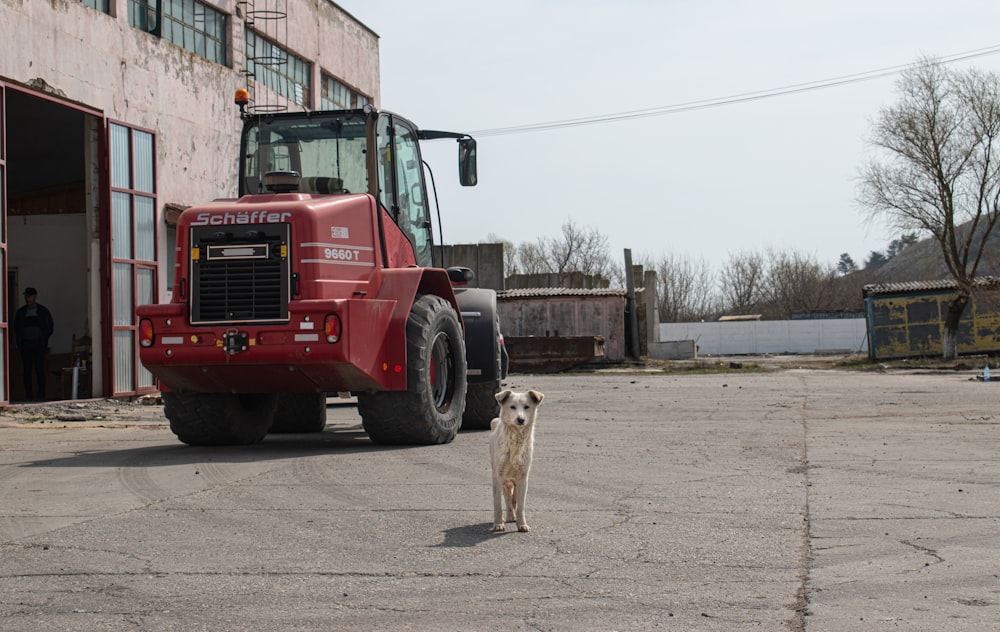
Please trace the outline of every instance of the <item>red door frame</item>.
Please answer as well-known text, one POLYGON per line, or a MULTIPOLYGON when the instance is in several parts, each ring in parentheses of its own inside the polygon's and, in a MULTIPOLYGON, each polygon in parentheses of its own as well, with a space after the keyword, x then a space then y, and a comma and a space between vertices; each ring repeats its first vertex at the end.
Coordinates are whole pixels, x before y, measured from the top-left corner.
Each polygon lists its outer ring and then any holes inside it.
POLYGON ((112 119, 105 119, 103 143, 107 153, 100 158, 104 173, 106 203, 102 203, 101 221, 102 279, 102 331, 105 342, 105 391, 110 396, 128 396, 156 392, 155 382, 148 386, 139 386, 140 363, 135 308, 139 301, 138 272, 139 268, 152 270, 152 282, 153 300, 156 300, 159 273, 157 261, 157 176, 156 147, 157 137, 155 131, 112 119), (135 259, 135 235, 134 224, 136 217, 134 201, 136 197, 153 198, 153 261, 135 259), (129 195, 131 200, 130 229, 129 233, 132 239, 130 246, 131 258, 114 257, 114 233, 112 199, 115 192, 129 195), (142 191, 135 188, 134 135, 137 131, 151 135, 152 145, 152 192, 142 191), (131 266, 131 322, 128 326, 115 323, 116 298, 113 291, 115 262, 131 266), (112 177, 112 132, 114 125, 128 130, 129 164, 128 187, 115 187, 112 177), (130 331, 132 336, 131 371, 132 390, 117 390, 116 375, 117 371, 114 335, 116 331, 130 331))
MULTIPOLYGON (((8 92, 16 92, 35 98, 49 101, 60 106, 76 110, 95 118, 101 127, 98 131, 98 162, 100 170, 98 186, 98 215, 102 214, 109 205, 106 140, 106 134, 102 132, 108 127, 102 111, 90 107, 28 88, 21 85, 0 80, 0 274, 3 280, 2 303, 0 308, 0 333, 2 337, 3 387, 3 392, 0 396, 0 405, 9 404, 10 385, 9 380, 12 354, 9 337, 9 314, 7 313, 8 289, 6 281, 7 275, 7 238, 6 137, 6 98, 8 92)), ((101 320, 106 322, 108 315, 107 303, 104 299, 102 288, 101 320)), ((103 341, 102 356, 105 360, 109 357, 107 342, 103 341)), ((107 384, 106 362, 102 368, 103 384, 107 384)))
POLYGON ((2 362, 3 379, 1 384, 0 405, 8 405, 10 398, 10 362, 11 356, 7 320, 7 298, 8 292, 6 256, 7 255, 6 236, 7 200, 6 177, 6 85, 0 81, 0 276, 0 282, 2 286, 0 293, 0 353, 0 362, 2 362))

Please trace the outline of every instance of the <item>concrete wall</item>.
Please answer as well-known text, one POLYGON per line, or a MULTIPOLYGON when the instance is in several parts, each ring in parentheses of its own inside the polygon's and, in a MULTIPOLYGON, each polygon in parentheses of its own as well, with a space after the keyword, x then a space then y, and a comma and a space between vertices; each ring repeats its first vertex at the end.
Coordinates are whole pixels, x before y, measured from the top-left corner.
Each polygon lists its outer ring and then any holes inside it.
POLYGON ((865 319, 848 319, 679 323, 660 323, 660 340, 664 342, 688 340, 694 340, 699 355, 716 355, 795 354, 837 351, 867 352, 868 344, 865 319))
POLYGON ((624 296, 598 296, 591 297, 505 298, 501 298, 498 303, 501 332, 506 336, 602 336, 605 340, 605 362, 622 362, 625 358, 625 339, 624 322, 625 300, 624 296))
POLYGON ((693 340, 677 340, 679 341, 659 342, 650 343, 648 350, 648 355, 653 358, 664 360, 677 360, 692 359, 697 357, 697 346, 693 340))
POLYGON ((504 289, 503 243, 492 244, 470 244, 448 245, 442 247, 444 261, 443 267, 461 266, 470 268, 476 274, 469 287, 487 288, 499 291, 504 289))

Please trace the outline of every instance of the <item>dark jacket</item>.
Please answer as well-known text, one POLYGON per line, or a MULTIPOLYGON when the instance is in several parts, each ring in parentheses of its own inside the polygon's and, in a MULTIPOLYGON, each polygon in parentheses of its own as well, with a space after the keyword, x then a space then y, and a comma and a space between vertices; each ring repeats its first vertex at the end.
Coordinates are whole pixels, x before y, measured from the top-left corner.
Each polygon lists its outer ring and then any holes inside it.
POLYGON ((36 314, 33 319, 28 317, 28 305, 22 305, 15 314, 14 325, 15 344, 20 348, 27 344, 44 348, 48 346, 48 341, 54 330, 54 322, 50 311, 43 305, 36 303, 36 314))

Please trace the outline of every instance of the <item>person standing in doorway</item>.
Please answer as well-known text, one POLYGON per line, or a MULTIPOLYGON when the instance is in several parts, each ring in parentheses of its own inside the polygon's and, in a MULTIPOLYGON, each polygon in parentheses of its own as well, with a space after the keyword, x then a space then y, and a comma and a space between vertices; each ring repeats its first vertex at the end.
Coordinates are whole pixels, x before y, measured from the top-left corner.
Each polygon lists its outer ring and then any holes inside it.
POLYGON ((23 379, 26 400, 34 400, 33 374, 37 381, 39 399, 45 400, 46 395, 46 357, 50 337, 54 330, 54 323, 50 310, 37 302, 37 289, 28 286, 24 292, 25 304, 17 310, 14 320, 15 343, 20 352, 23 370, 23 379))

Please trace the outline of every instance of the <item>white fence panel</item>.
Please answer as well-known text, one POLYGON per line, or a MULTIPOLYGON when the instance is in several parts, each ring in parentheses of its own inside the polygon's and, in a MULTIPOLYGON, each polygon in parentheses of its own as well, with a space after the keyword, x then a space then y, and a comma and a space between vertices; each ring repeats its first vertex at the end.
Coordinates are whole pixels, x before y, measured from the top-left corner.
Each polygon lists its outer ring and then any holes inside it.
POLYGON ((771 353, 768 349, 790 349, 792 333, 788 325, 792 321, 751 321, 755 326, 757 330, 757 335, 753 351, 748 352, 752 354, 771 353))
POLYGON ((865 318, 848 319, 797 320, 781 321, 754 321, 691 323, 660 323, 660 341, 694 340, 700 355, 806 354, 835 351, 867 352, 865 318))

